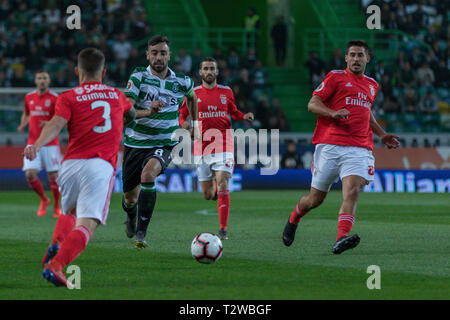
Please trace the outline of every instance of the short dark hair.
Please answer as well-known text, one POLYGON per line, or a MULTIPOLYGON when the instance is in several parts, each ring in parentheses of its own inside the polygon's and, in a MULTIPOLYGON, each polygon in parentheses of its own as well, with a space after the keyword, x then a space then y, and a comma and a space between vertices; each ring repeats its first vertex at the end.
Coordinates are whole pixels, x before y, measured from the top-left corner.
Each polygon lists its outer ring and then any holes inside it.
POLYGON ((353 46, 363 47, 368 55, 369 53, 369 47, 367 43, 363 40, 350 40, 347 44, 347 53, 348 53, 349 48, 353 46))
POLYGON ((156 45, 163 42, 167 44, 167 46, 170 46, 170 42, 166 36, 159 34, 161 35, 156 35, 149 39, 148 42, 148 47, 156 45))
POLYGON ((105 57, 103 53, 99 50, 95 48, 84 48, 78 55, 78 68, 82 69, 87 75, 91 76, 95 75, 102 70, 103 70, 105 62, 105 57))
POLYGON ((205 57, 205 59, 204 57, 200 63, 200 70, 202 67, 203 62, 213 62, 217 65, 216 66, 218 65, 216 59, 212 57, 205 57))
POLYGON ((48 73, 46 74, 50 75, 48 71, 45 69, 39 69, 34 72, 34 76, 35 76, 40 73, 48 73))

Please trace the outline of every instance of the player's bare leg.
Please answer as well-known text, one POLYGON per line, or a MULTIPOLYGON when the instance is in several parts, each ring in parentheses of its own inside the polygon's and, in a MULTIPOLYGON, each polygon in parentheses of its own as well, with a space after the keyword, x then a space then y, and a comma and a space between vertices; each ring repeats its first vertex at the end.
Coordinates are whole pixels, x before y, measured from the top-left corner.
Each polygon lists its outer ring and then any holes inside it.
POLYGON ((60 196, 59 187, 56 181, 58 177, 58 171, 51 171, 53 172, 48 172, 48 177, 50 185, 50 187, 54 202, 54 217, 57 218, 62 214, 60 204, 60 196))
POLYGON ((46 214, 46 212, 47 208, 50 203, 50 199, 46 196, 42 184, 37 175, 38 175, 39 170, 30 169, 25 171, 25 173, 26 179, 30 187, 37 193, 41 200, 39 208, 37 214, 38 216, 42 216, 46 214))
POLYGON ((339 210, 338 231, 336 241, 333 247, 333 253, 339 254, 346 250, 356 247, 359 243, 360 237, 356 234, 350 236, 348 235, 353 225, 354 224, 358 197, 363 188, 368 182, 368 181, 361 177, 356 175, 350 175, 342 179, 342 189, 343 201, 339 210))
POLYGON ((224 240, 228 239, 228 235, 227 230, 230 206, 229 181, 231 177, 231 173, 224 171, 216 171, 215 174, 217 183, 217 187, 218 203, 217 202, 218 209, 220 226, 219 231, 219 235, 218 235, 220 239, 224 240))
POLYGON ((135 248, 144 248, 148 245, 145 240, 146 233, 150 220, 152 216, 156 201, 156 193, 155 180, 162 170, 161 162, 156 158, 151 158, 144 167, 141 176, 141 183, 138 201, 138 217, 135 241, 135 248))
POLYGON ((129 239, 135 236, 136 232, 137 205, 140 189, 140 184, 133 189, 124 193, 122 201, 122 206, 124 210, 127 214, 127 219, 125 223, 126 227, 126 234, 129 239))
POLYGON ((319 206, 323 202, 327 195, 327 192, 322 191, 315 188, 311 186, 310 192, 302 197, 294 210, 291 214, 288 221, 285 226, 282 238, 285 245, 290 246, 293 242, 295 238, 295 234, 298 224, 303 216, 304 216, 311 210, 319 206))
POLYGON ((216 192, 215 188, 214 177, 213 179, 205 181, 200 181, 200 185, 202 193, 203 196, 205 200, 213 200, 214 197, 216 192))
POLYGON ((62 270, 66 266, 78 256, 82 252, 83 252, 87 244, 94 233, 97 227, 100 223, 97 219, 87 218, 81 218, 77 219, 75 228, 70 232, 62 243, 58 252, 43 269, 43 277, 57 286, 65 286, 69 288, 73 286, 70 282, 68 282, 62 270))

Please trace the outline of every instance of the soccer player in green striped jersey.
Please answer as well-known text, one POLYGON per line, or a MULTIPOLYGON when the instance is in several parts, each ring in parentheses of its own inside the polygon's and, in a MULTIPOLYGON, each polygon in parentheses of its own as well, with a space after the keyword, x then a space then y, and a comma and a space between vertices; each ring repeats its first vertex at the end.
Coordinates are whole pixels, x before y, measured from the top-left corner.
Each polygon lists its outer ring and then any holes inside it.
POLYGON ((197 99, 193 89, 194 85, 193 81, 190 77, 173 72, 168 66, 171 54, 169 47, 170 43, 165 36, 158 35, 149 39, 146 56, 149 61, 149 67, 137 67, 130 76, 125 93, 128 99, 133 103, 136 110, 136 119, 125 127, 124 142, 125 147, 122 174, 124 195, 122 205, 127 214, 126 233, 129 238, 135 237, 135 248, 145 248, 147 244, 145 238, 148 226, 151 219, 156 201, 155 179, 160 175, 171 161, 171 151, 178 141, 172 140, 175 130, 179 128, 178 111, 180 104, 186 99, 191 119, 196 122, 197 116, 197 99))

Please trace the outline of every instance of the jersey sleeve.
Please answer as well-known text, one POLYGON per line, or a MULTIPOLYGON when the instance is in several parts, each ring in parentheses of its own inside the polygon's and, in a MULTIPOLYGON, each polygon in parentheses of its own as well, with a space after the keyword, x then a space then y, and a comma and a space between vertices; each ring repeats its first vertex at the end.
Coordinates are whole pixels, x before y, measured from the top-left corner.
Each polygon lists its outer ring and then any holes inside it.
POLYGON ((238 110, 236 105, 233 92, 232 93, 231 89, 228 95, 228 112, 233 120, 243 120, 245 114, 238 110))
POLYGON ((126 89, 124 91, 126 97, 130 97, 137 101, 139 96, 140 88, 142 77, 142 72, 136 69, 135 69, 128 80, 126 89))
POLYGON ((54 115, 56 115, 64 118, 68 121, 70 120, 71 116, 71 104, 68 98, 63 95, 59 95, 56 102, 54 115))
POLYGON ((117 90, 117 91, 119 95, 119 102, 123 107, 124 112, 123 113, 125 114, 130 111, 130 110, 132 107, 133 106, 131 102, 127 99, 125 94, 119 90, 117 90))
POLYGON ((312 95, 312 96, 316 95, 320 97, 323 101, 327 100, 329 97, 333 95, 336 89, 336 78, 334 73, 333 72, 329 72, 322 82, 314 91, 312 95))
POLYGON ((24 111, 26 115, 29 115, 30 113, 30 111, 28 103, 28 100, 25 96, 24 105, 24 111))
POLYGON ((189 112, 187 106, 186 99, 184 99, 184 101, 182 105, 179 110, 179 124, 181 127, 183 123, 186 122, 188 115, 189 117, 189 112))
POLYGON ((192 78, 188 77, 186 77, 186 81, 185 88, 186 88, 185 92, 185 96, 187 96, 189 97, 193 94, 194 90, 193 91, 194 86, 194 82, 192 78))

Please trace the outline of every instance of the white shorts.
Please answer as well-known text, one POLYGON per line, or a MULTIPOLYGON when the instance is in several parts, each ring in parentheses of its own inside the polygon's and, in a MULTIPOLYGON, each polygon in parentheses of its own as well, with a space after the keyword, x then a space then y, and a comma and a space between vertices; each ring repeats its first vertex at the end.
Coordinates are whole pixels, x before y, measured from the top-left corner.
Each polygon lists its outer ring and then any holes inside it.
POLYGON ((361 147, 345 146, 326 144, 317 144, 315 150, 311 169, 312 171, 312 179, 311 186, 323 192, 329 192, 333 183, 347 176, 354 175, 360 176, 369 182, 374 180, 374 158, 371 151, 361 147))
POLYGON ((232 153, 228 152, 213 154, 200 157, 196 157, 197 169, 197 177, 200 182, 213 180, 215 171, 223 171, 232 174, 234 167, 234 157, 232 153))
POLYGON ((41 171, 44 167, 47 172, 52 172, 60 170, 61 156, 59 146, 43 146, 39 151, 36 158, 31 161, 24 157, 23 171, 30 170, 36 170, 41 171))
POLYGON ((102 225, 106 224, 107 215, 109 211, 110 199, 114 184, 115 179, 114 170, 110 163, 100 158, 94 158, 90 159, 73 159, 64 161, 61 167, 57 181, 60 187, 62 212, 67 215, 72 209, 76 208, 76 218, 88 218, 97 219, 102 225))

